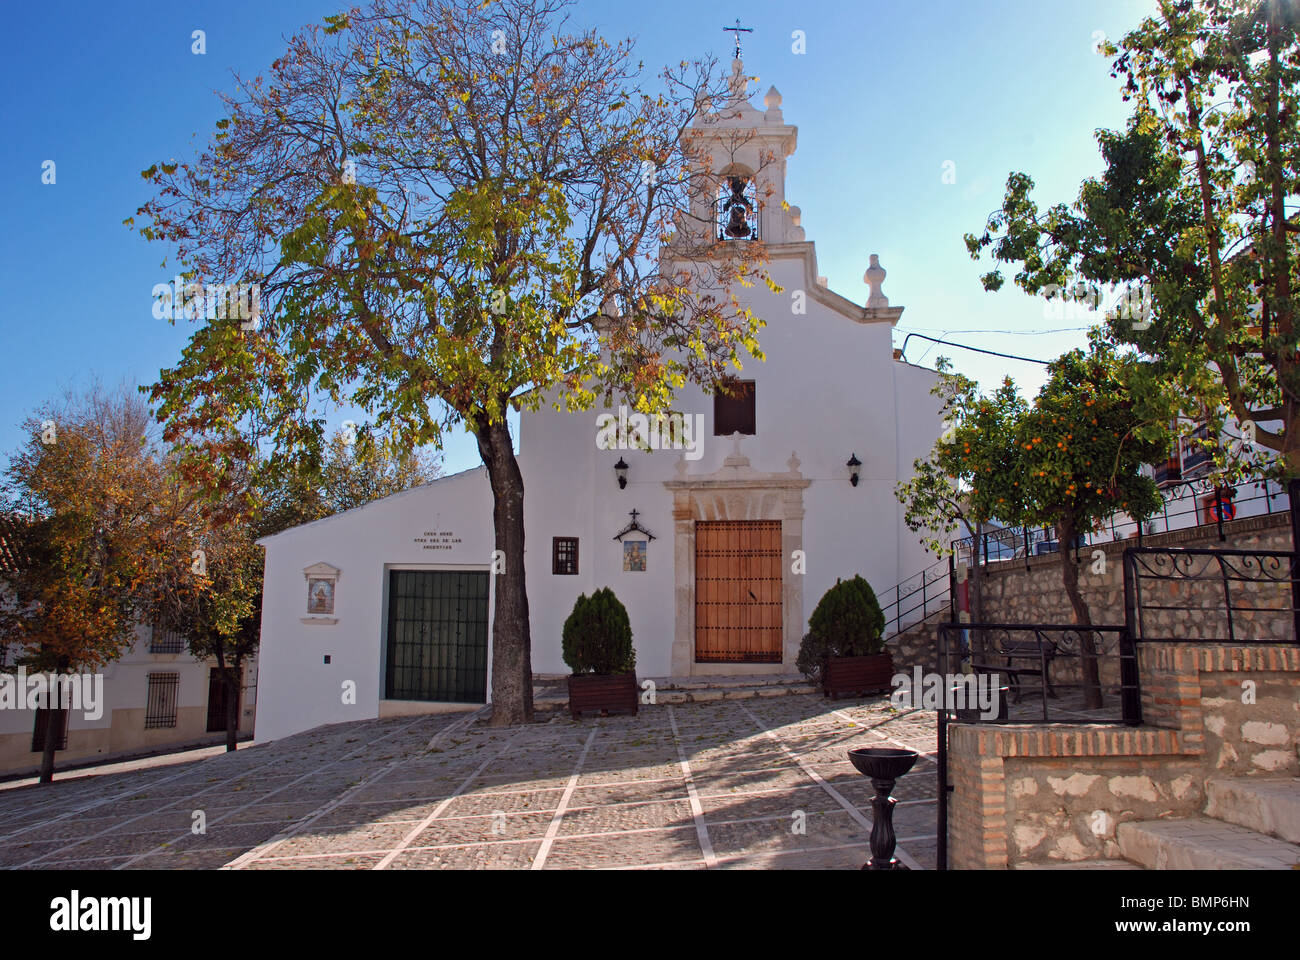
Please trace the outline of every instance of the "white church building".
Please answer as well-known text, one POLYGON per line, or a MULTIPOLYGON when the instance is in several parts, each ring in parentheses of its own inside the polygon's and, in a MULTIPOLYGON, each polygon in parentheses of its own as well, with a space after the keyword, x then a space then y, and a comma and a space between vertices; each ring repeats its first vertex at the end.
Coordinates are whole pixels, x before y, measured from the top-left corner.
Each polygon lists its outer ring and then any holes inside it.
MULTIPOLYGON (((526 566, 534 673, 567 674, 561 653, 561 629, 578 595, 609 586, 628 609, 640 677, 795 673, 795 658, 814 606, 836 579, 862 574, 881 595, 931 562, 905 523, 893 490, 941 434, 935 372, 897 359, 890 335, 904 308, 891 305, 881 289, 884 273, 873 255, 865 277, 871 293, 864 306, 830 290, 818 273, 816 249, 801 229, 799 208, 785 203, 785 166, 796 148, 797 128, 785 122, 775 87, 756 109, 737 59, 730 102, 696 123, 694 133, 706 140, 737 128, 751 130, 752 169, 729 155, 724 173, 757 179, 757 196, 768 196, 751 220, 781 294, 759 284, 735 292, 766 324, 758 336, 766 361, 745 363, 742 394, 717 397, 691 385, 680 392, 676 404, 701 429, 690 450, 606 449, 619 408, 568 414, 548 408, 522 414, 517 448, 525 486, 526 566), (758 150, 771 150, 776 162, 758 164, 758 150), (791 308, 800 293, 806 309, 791 308)), ((323 724, 445 709, 487 701, 491 688, 493 505, 486 469, 481 467, 265 539, 265 582, 256 724, 258 740, 274 739, 323 724)))

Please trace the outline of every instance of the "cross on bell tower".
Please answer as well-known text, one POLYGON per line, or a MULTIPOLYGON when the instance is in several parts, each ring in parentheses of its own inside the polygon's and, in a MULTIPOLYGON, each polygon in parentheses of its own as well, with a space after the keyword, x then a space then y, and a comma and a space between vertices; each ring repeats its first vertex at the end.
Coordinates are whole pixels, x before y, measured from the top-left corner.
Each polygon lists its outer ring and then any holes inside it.
POLYGON ((741 26, 741 20, 737 18, 734 26, 721 28, 726 32, 733 32, 735 39, 735 60, 741 60, 741 33, 750 33, 754 32, 753 28, 745 28, 741 26))

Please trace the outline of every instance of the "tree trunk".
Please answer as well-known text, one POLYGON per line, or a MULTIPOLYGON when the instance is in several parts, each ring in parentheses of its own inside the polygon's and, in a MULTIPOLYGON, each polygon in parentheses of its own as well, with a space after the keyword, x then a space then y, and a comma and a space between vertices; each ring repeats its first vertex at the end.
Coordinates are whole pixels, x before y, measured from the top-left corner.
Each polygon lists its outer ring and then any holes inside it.
POLYGON ((226 720, 226 752, 237 751, 238 717, 239 694, 241 685, 238 670, 238 662, 228 669, 225 662, 224 642, 215 643, 215 654, 225 696, 226 720))
MULTIPOLYGON (((52 783, 54 778, 54 764, 57 747, 62 731, 62 717, 55 712, 60 705, 57 690, 51 690, 47 695, 47 721, 39 777, 39 783, 43 784, 52 783)), ((65 659, 61 659, 53 676, 57 677, 69 669, 71 664, 65 659)))
POLYGON ((55 756, 58 739, 61 732, 61 724, 55 722, 58 718, 57 714, 50 712, 46 716, 47 722, 39 778, 40 783, 45 784, 53 782, 55 756))
POLYGON ((503 556, 503 575, 494 574, 495 599, 492 638, 492 726, 502 726, 532 722, 533 702, 530 625, 524 561, 524 486, 507 424, 503 420, 475 430, 481 456, 488 470, 494 503, 493 517, 496 550, 503 556))
MULTIPOLYGON (((1061 558, 1063 584, 1075 616, 1075 623, 1083 627, 1091 626, 1090 612, 1079 590, 1077 564, 1075 558, 1075 543, 1077 532, 1072 517, 1060 521, 1058 551, 1061 558)), ((1080 667, 1084 690, 1084 709, 1097 709, 1103 705, 1096 648, 1092 631, 1081 628, 1079 632, 1080 642, 1080 667)))
POLYGON ((240 696, 242 685, 242 665, 241 658, 236 658, 234 663, 223 673, 223 681, 225 685, 226 707, 226 746, 227 752, 233 752, 237 750, 239 719, 240 696))

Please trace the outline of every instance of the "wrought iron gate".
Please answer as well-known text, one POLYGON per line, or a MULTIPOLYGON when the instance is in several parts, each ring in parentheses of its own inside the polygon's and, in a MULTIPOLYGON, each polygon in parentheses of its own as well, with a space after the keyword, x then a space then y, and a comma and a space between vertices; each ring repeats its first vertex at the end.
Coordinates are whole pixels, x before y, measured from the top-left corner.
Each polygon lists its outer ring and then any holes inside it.
POLYGON ((474 703, 486 703, 489 576, 488 572, 396 570, 390 571, 385 692, 386 699, 474 703))

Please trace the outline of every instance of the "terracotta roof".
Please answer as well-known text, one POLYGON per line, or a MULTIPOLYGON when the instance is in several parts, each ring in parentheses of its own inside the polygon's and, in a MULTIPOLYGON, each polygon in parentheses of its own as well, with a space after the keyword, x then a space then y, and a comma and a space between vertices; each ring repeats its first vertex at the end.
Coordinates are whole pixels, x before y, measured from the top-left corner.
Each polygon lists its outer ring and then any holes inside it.
POLYGON ((16 572, 18 561, 18 529, 20 521, 12 515, 0 514, 0 577, 16 572))

